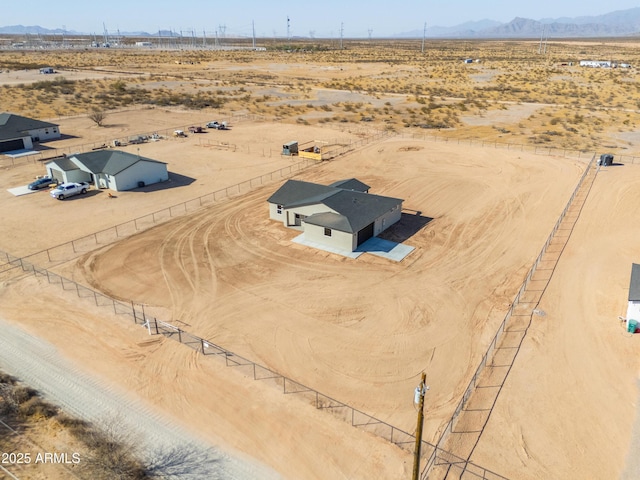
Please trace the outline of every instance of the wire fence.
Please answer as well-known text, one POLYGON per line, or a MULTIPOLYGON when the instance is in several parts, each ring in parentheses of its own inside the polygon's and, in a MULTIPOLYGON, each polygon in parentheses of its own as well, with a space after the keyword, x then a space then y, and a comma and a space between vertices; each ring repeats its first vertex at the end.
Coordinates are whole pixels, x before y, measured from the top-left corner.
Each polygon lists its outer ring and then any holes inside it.
MULTIPOLYGON (((62 290, 75 293, 77 297, 98 307, 107 308, 115 315, 147 328, 150 335, 160 335, 177 341, 205 356, 210 357, 238 370, 247 377, 270 384, 285 394, 294 394, 316 408, 327 412, 353 426, 378 436, 406 450, 412 450, 415 443, 415 436, 384 421, 365 413, 299 382, 285 376, 267 367, 254 362, 223 347, 210 340, 199 337, 188 332, 179 327, 147 314, 144 305, 132 302, 128 303, 115 299, 70 279, 38 266, 23 258, 19 258, 0 250, 0 274, 17 275, 27 273, 39 278, 45 278, 49 284, 59 286, 62 290)), ((436 446, 423 441, 423 457, 427 458, 436 446)))
POLYGON ((313 165, 318 165, 318 161, 307 159, 303 159, 298 162, 269 173, 258 176, 242 182, 144 215, 136 218, 41 251, 23 257, 37 264, 55 264, 68 261, 80 255, 109 244, 177 217, 191 213, 225 199, 245 194, 254 189, 271 182, 292 176, 313 165))
MULTIPOLYGON (((235 368, 247 378, 266 383, 287 395, 295 395, 309 405, 326 412, 352 426, 377 436, 409 452, 413 452, 416 440, 415 435, 392 425, 308 386, 231 351, 211 341, 195 335, 179 327, 147 314, 144 305, 132 302, 128 303, 117 300, 73 280, 57 274, 45 268, 39 267, 23 258, 19 258, 0 250, 0 278, 7 273, 14 275, 28 273, 40 278, 46 278, 49 284, 58 286, 63 290, 75 294, 81 300, 106 309, 113 313, 147 329, 150 335, 158 335, 175 340, 204 356, 209 356, 229 367, 235 368)), ((434 458, 436 467, 449 466, 455 470, 464 471, 468 478, 507 480, 506 478, 455 455, 433 444, 423 440, 421 448, 421 460, 432 462, 434 458)))
MULTIPOLYGON (((400 135, 403 138, 427 141, 440 142, 467 146, 486 147, 490 147, 517 152, 526 152, 541 155, 556 156, 576 158, 585 158, 590 159, 593 155, 593 150, 582 150, 551 146, 520 144, 502 142, 485 140, 469 139, 451 138, 444 135, 415 133, 404 133, 400 135)), ((631 164, 640 164, 640 157, 627 155, 616 155, 615 157, 618 163, 631 164)))
POLYGON ((529 271, 497 331, 489 345, 450 419, 446 425, 438 441, 437 446, 422 472, 421 479, 426 480, 433 469, 443 463, 447 463, 446 457, 450 454, 441 448, 452 432, 457 418, 465 407, 477 385, 481 374, 492 357, 511 318, 545 254, 574 200, 596 160, 596 154, 592 153, 592 158, 579 180, 570 198, 553 228, 540 252, 529 271))
MULTIPOLYGON (((134 132, 122 137, 115 137, 108 140, 97 141, 58 148, 46 148, 42 150, 35 150, 32 154, 15 157, 0 154, 0 168, 13 168, 21 165, 43 163, 69 155, 84 152, 109 148, 116 146, 125 146, 129 144, 144 143, 152 141, 184 141, 184 137, 176 137, 173 132, 180 130, 188 133, 189 127, 195 124, 191 123, 186 125, 182 125, 153 131, 134 132)), ((245 113, 227 113, 221 114, 221 120, 231 124, 235 124, 245 121, 265 121, 265 116, 245 113)), ((137 111, 142 109, 133 108, 107 112, 110 113, 119 113, 129 111, 137 111)), ((245 146, 249 154, 249 146, 245 146)), ((254 148, 254 154, 259 152, 254 148)))
MULTIPOLYGON (((306 167, 320 163, 313 160, 305 159, 298 163, 279 170, 152 213, 23 258, 13 256, 5 252, 0 252, 0 274, 17 271, 31 272, 36 276, 46 276, 49 284, 59 284, 63 290, 75 290, 78 297, 91 300, 98 306, 113 309, 113 314, 129 316, 135 323, 146 326, 151 334, 172 338, 205 355, 224 360, 226 366, 237 368, 253 379, 272 383, 285 394, 296 394, 303 397, 316 408, 325 410, 357 427, 381 437, 402 448, 410 450, 416 442, 414 435, 354 408, 230 351, 212 342, 193 335, 178 327, 145 314, 143 305, 123 303, 41 267, 37 267, 34 262, 57 263, 67 261, 81 254, 166 221, 174 217, 194 211, 210 203, 244 193, 269 181, 296 173, 306 167)), ((587 168, 516 296, 511 306, 488 348, 453 414, 436 445, 423 441, 422 457, 428 459, 420 479, 425 480, 432 471, 445 469, 449 472, 462 472, 469 478, 498 479, 506 478, 444 450, 442 446, 451 432, 456 419, 465 406, 475 387, 479 376, 496 348, 516 305, 519 301, 576 195, 589 170, 587 168)), ((345 146, 345 153, 390 135, 390 133, 381 133, 345 146)), ((594 163, 596 156, 593 152, 589 167, 594 163)), ((563 155, 569 156, 564 149, 563 155)))
MULTIPOLYGON (((243 195, 263 185, 292 176, 307 168, 322 163, 317 160, 303 158, 297 162, 282 168, 206 194, 144 215, 136 218, 41 251, 23 257, 37 264, 55 264, 65 262, 76 258, 80 255, 109 244, 180 216, 192 213, 202 208, 232 197, 243 195)), ((336 156, 343 155, 356 149, 385 138, 391 134, 383 132, 358 140, 353 140, 343 147, 334 151, 336 156)))

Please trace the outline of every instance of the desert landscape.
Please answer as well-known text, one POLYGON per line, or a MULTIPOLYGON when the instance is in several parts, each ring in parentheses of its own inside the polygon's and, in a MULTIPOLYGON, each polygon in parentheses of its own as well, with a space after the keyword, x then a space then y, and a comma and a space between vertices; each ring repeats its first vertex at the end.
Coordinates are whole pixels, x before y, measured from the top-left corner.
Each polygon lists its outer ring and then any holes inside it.
MULTIPOLYGON (((640 256, 635 208, 640 174, 636 69, 584 69, 576 61, 614 51, 632 63, 637 58, 634 42, 556 42, 546 57, 536 56, 535 42, 435 42, 421 55, 412 44, 351 45, 347 53, 333 50, 98 52, 0 52, 2 109, 57 123, 64 138, 41 144, 36 155, 0 158, 0 251, 49 273, 37 275, 3 262, 0 314, 8 340, 19 332, 49 344, 65 362, 107 389, 134 399, 198 444, 213 446, 233 460, 225 478, 409 478, 413 462, 411 437, 402 445, 369 428, 354 428, 339 411, 316 407, 303 395, 290 394, 162 335, 154 335, 110 309, 50 282, 49 274, 58 275, 119 302, 144 308, 146 313, 410 435, 415 433, 417 415, 412 395, 423 371, 427 374, 421 478, 629 478, 638 477, 638 338, 624 329, 631 266, 640 256), (381 236, 414 248, 400 263, 366 253, 355 259, 292 242, 301 233, 269 219, 267 198, 289 178, 327 185, 354 177, 370 186, 372 193, 404 199, 402 218, 381 236), (109 148, 114 140, 159 132, 160 140, 121 146, 123 150, 167 163, 169 182, 113 194, 93 188, 87 195, 57 202, 42 191, 16 197, 6 191, 45 173, 43 163, 60 154, 109 148), (516 299, 523 322, 518 344, 510 344, 510 329, 498 339, 503 349, 490 359, 487 376, 466 399, 467 389, 534 263, 538 265, 525 296, 516 299), (282 145, 290 141, 313 142, 337 153, 331 160, 311 162, 280 154, 282 145), (230 129, 173 137, 172 131, 214 120, 227 121, 230 129), (481 422, 466 422, 483 398, 491 402, 481 422), (49 81, 33 71, 47 63, 60 72, 49 81), (536 260, 561 216, 566 214, 539 265, 536 260), (604 152, 616 155, 613 166, 598 167, 594 161, 604 152), (460 61, 472 49, 482 61, 468 66, 460 61), (464 413, 444 437, 464 395, 464 413), (89 118, 97 109, 106 114, 102 126, 89 118), (517 350, 506 364, 498 355, 510 347, 517 350), (433 466, 433 445, 444 449, 433 466)), ((55 467, 25 468, 13 472, 21 478, 66 478, 55 467)), ((1 356, 0 367, 20 379, 17 362, 1 356)), ((92 401, 80 395, 57 400, 65 407, 92 401)), ((55 434, 37 431, 41 445, 55 434)))

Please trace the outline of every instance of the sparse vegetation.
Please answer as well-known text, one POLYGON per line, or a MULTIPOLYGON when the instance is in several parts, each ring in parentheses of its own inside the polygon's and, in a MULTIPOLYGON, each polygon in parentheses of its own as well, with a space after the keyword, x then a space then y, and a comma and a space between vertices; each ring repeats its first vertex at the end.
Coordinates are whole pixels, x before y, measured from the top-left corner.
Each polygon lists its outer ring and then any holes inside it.
MULTIPOLYGON (((381 128, 435 128, 452 137, 494 140, 518 136, 517 141, 535 144, 548 137, 557 146, 588 149, 607 138, 608 128, 599 123, 605 109, 618 130, 632 131, 638 123, 636 95, 640 90, 632 69, 603 70, 582 68, 576 65, 583 57, 611 58, 611 46, 604 42, 594 41, 587 45, 572 41, 555 42, 549 45, 550 55, 540 56, 529 41, 433 41, 426 44, 423 54, 417 41, 350 41, 342 51, 331 41, 298 41, 286 44, 275 42, 265 51, 234 50, 110 50, 30 52, 0 51, 0 69, 13 70, 53 65, 60 70, 75 69, 81 72, 101 72, 99 77, 70 80, 62 75, 29 83, 6 84, 0 88, 5 110, 21 113, 28 110, 44 117, 89 113, 139 105, 183 107, 190 109, 222 108, 259 114, 282 121, 303 124, 371 122, 381 128), (541 116, 525 115, 511 116, 514 106, 535 103, 541 116), (461 59, 468 57, 470 48, 481 61, 463 65, 461 59), (328 92, 322 98, 336 97, 336 101, 318 102, 318 89, 328 92), (312 71, 298 68, 294 64, 322 66, 312 71), (481 129, 477 120, 469 123, 468 118, 486 119, 481 129), (217 68, 225 64, 237 64, 235 69, 217 68), (260 67, 267 64, 284 66, 278 69, 260 67)), ((632 45, 617 42, 615 55, 632 64, 638 64, 639 55, 632 45)))

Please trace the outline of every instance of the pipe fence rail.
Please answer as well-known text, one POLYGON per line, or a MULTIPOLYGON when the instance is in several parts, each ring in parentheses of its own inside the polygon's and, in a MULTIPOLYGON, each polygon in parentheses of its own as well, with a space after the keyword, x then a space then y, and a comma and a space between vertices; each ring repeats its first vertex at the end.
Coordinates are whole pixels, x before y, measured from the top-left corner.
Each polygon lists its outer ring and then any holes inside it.
MULTIPOLYGON (((28 164, 42 163, 68 155, 77 153, 110 148, 115 146, 115 142, 119 142, 120 146, 125 146, 138 143, 147 143, 153 141, 181 141, 185 138, 173 136, 176 130, 181 130, 189 134, 187 129, 195 123, 193 123, 158 130, 132 133, 126 136, 109 138, 91 142, 59 148, 53 148, 45 147, 41 150, 35 150, 33 154, 14 157, 6 155, 0 155, 0 168, 10 168, 28 164)), ((221 118, 229 124, 235 124, 245 121, 264 121, 265 117, 261 115, 242 113, 221 113, 221 118)), ((106 112, 107 114, 131 111, 151 110, 147 108, 138 109, 132 108, 106 112)), ((247 154, 250 148, 246 145, 247 154)), ((256 148, 255 153, 259 152, 256 148)), ((75 116, 67 118, 75 118, 75 116)))
MULTIPOLYGON (((488 363, 498 345, 503 333, 517 306, 526 290, 544 255, 551 244, 555 234, 559 228, 589 172, 593 167, 596 160, 596 154, 592 152, 592 157, 587 167, 581 176, 576 186, 541 250, 524 280, 503 320, 500 324, 495 334, 462 396, 452 416, 446 425, 438 441, 436 450, 427 463, 421 474, 421 479, 424 480, 428 479, 432 469, 436 466, 437 452, 447 440, 448 436, 452 433, 456 420, 466 405, 476 387, 479 378, 482 372, 488 363)), ((438 461, 442 462, 442 458, 438 461)))
MULTIPOLYGON (((125 317, 136 324, 147 328, 150 335, 160 335, 178 341, 204 356, 210 356, 224 362, 224 366, 238 368, 246 377, 269 384, 288 395, 296 395, 317 409, 329 413, 334 417, 362 430, 384 439, 406 451, 412 452, 415 445, 415 435, 359 410, 262 365, 258 364, 215 343, 187 332, 179 327, 146 314, 144 304, 127 303, 110 297, 77 282, 38 266, 25 259, 0 251, 0 267, 10 263, 20 272, 47 279, 48 284, 60 286, 62 290, 75 294, 81 300, 90 302, 97 307, 108 308, 114 315, 125 317)), ((466 464, 466 473, 472 478, 503 480, 508 479, 467 461, 427 441, 422 441, 421 459, 433 462, 440 466, 445 464, 455 466, 466 464), (482 472, 481 476, 473 472, 482 472)), ((14 276, 16 270, 12 269, 14 276)))
MULTIPOLYGON (((224 359, 226 366, 238 368, 255 380, 269 381, 282 389, 283 393, 303 396, 318 409, 323 409, 359 428, 366 430, 408 450, 416 440, 413 435, 277 373, 225 349, 212 342, 193 335, 173 325, 137 311, 136 305, 120 302, 43 268, 36 267, 33 261, 64 262, 78 255, 181 215, 194 211, 210 203, 244 193, 274 179, 274 174, 282 177, 296 173, 307 167, 321 162, 314 160, 306 159, 296 164, 172 206, 23 258, 16 257, 0 251, 0 273, 14 271, 18 267, 37 276, 46 276, 49 283, 58 284, 65 290, 75 290, 78 298, 92 298, 96 306, 113 308, 114 314, 130 316, 135 323, 146 325, 150 333, 175 339, 202 354, 224 359)), ((423 441, 422 454, 428 460, 421 476, 422 480, 429 478, 430 472, 447 467, 448 472, 459 471, 474 478, 491 479, 502 479, 506 478, 456 456, 441 447, 452 430, 455 421, 465 406, 477 384, 480 374, 490 359, 514 311, 552 240, 596 158, 596 154, 591 152, 592 157, 558 220, 515 297, 506 315, 489 345, 453 414, 443 431, 436 445, 423 441)), ((536 147, 533 153, 540 154, 574 156, 581 157, 585 152, 536 147)), ((344 147, 343 154, 392 134, 384 132, 355 142, 344 147)), ((483 142, 482 146, 493 146, 497 148, 527 148, 523 146, 483 142)))
MULTIPOLYGON (((216 202, 244 194, 254 189, 277 180, 290 177, 309 167, 321 164, 319 160, 303 158, 297 162, 282 168, 200 196, 144 215, 128 221, 43 250, 23 257, 37 264, 56 264, 68 261, 98 248, 170 220, 173 218, 191 213, 216 202)), ((350 143, 335 151, 335 156, 340 156, 374 142, 379 141, 392 134, 382 132, 350 143)))
MULTIPOLYGON (((17 258, 4 252, 0 252, 0 261, 4 261, 0 266, 10 262, 15 264, 23 274, 32 274, 36 277, 45 278, 49 284, 60 286, 62 290, 76 294, 79 299, 90 302, 96 306, 108 308, 114 315, 125 317, 136 324, 147 328, 150 335, 160 335, 178 341, 204 356, 209 356, 223 361, 225 366, 240 369, 245 376, 265 383, 269 383, 288 395, 294 394, 305 399, 308 403, 316 408, 330 413, 335 417, 347 422, 352 426, 366 431, 382 438, 405 450, 411 451, 415 443, 415 436, 386 422, 363 412, 262 365, 258 364, 211 341, 192 334, 179 327, 145 313, 144 304, 128 303, 112 298, 77 282, 38 266, 23 258, 17 258)), ((428 442, 423 442, 423 458, 427 458, 436 447, 428 442)))
POLYGON ((226 187, 180 203, 158 210, 119 224, 23 257, 35 263, 57 264, 65 262, 104 246, 180 216, 192 213, 216 202, 244 194, 256 188, 273 181, 292 176, 309 167, 319 164, 318 160, 304 159, 299 162, 269 173, 255 177, 232 186, 226 187))

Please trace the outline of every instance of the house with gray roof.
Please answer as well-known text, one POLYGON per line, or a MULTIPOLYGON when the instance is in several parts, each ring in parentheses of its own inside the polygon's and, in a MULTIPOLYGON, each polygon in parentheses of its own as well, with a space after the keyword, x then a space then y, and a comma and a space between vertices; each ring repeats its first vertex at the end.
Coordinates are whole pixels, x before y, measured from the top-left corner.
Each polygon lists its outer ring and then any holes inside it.
POLYGON ((57 138, 61 137, 58 125, 5 112, 0 114, 0 153, 33 148, 33 142, 38 142, 57 138))
POLYGON ((50 161, 46 164, 47 174, 62 183, 67 182, 80 182, 85 181, 93 184, 97 188, 107 188, 117 191, 129 190, 161 182, 168 180, 167 164, 159 161, 118 150, 108 150, 93 151, 79 154, 75 154, 50 161))
POLYGON ((330 247, 352 252, 361 244, 370 238, 379 234, 400 220, 403 200, 368 193, 370 187, 356 179, 350 179, 337 182, 327 186, 298 180, 289 180, 268 198, 270 219, 281 221, 286 227, 303 231, 305 240, 322 244, 330 247))

